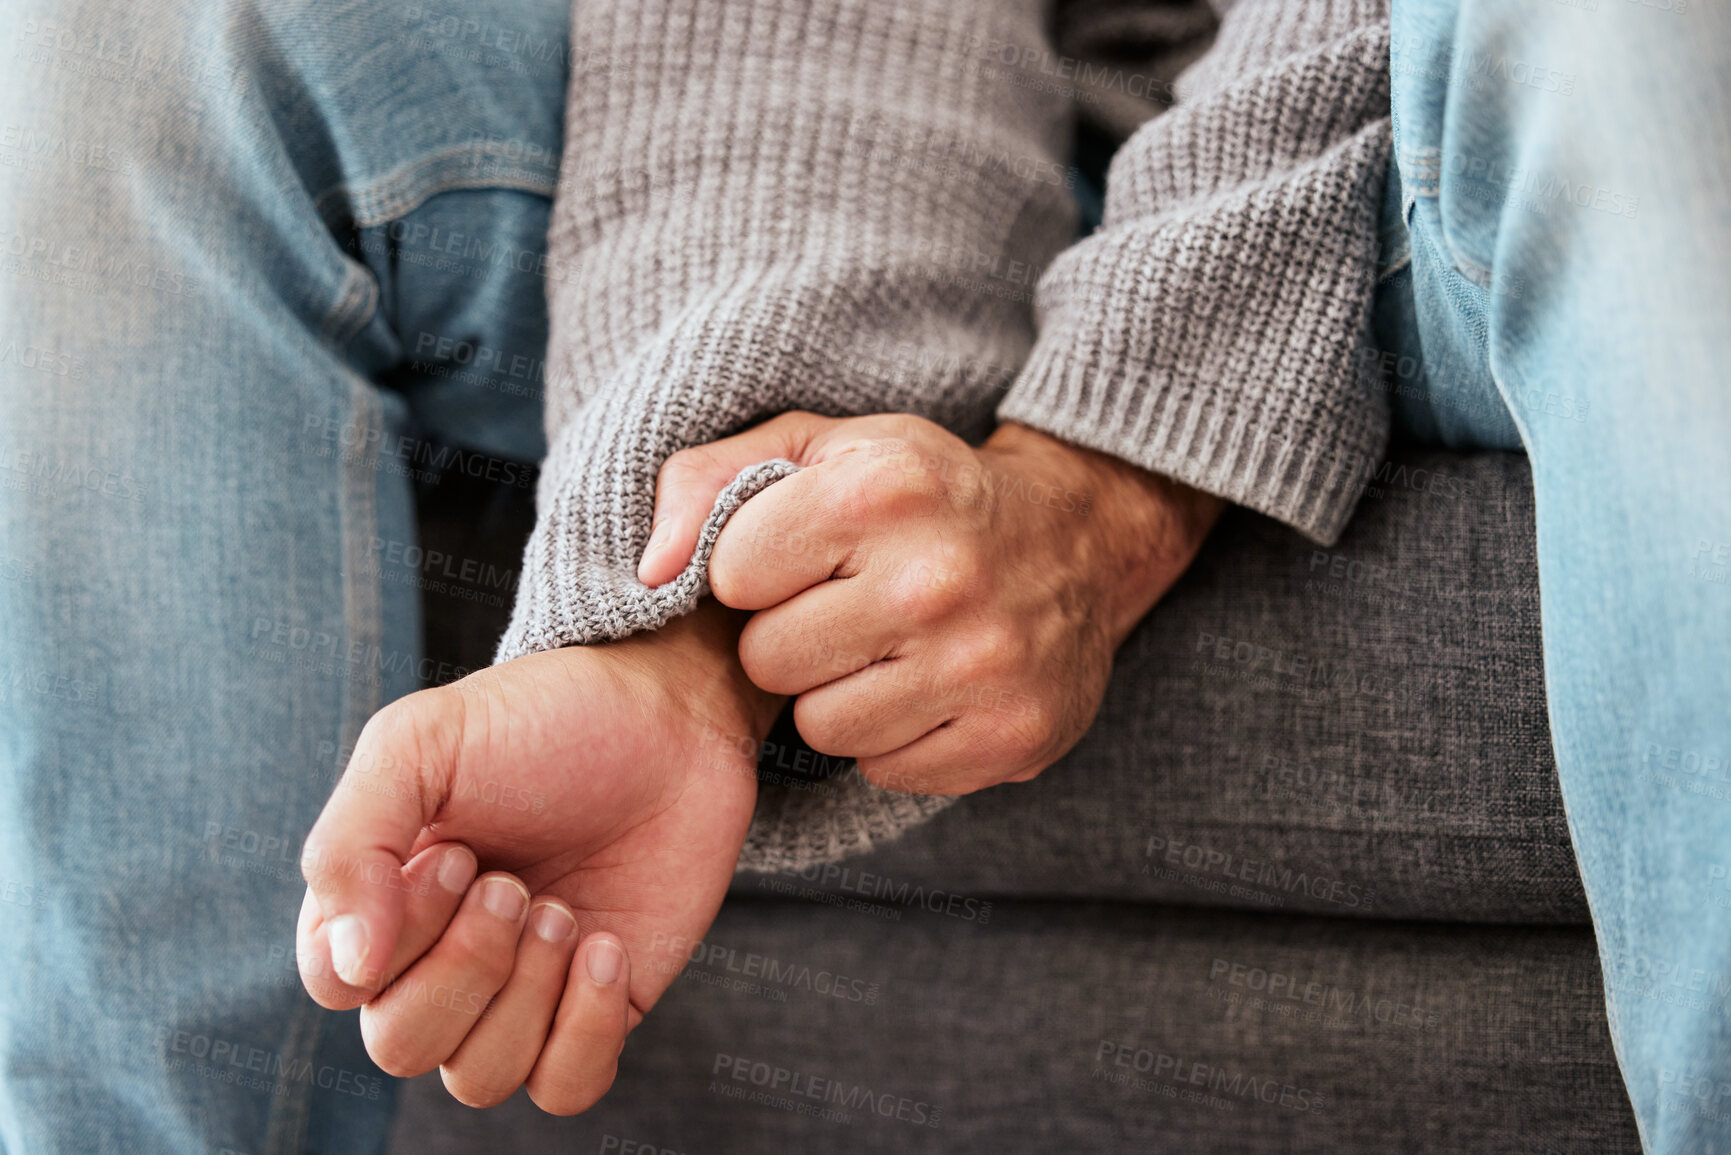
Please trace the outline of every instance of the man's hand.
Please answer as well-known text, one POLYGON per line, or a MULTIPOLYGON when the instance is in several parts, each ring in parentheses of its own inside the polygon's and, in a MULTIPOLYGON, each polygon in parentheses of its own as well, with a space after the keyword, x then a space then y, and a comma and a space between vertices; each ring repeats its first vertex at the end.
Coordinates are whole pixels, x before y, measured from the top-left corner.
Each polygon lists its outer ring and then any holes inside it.
POLYGON ((735 658, 739 616, 710 601, 659 632, 604 646, 576 647, 535 654, 398 701, 369 721, 332 798, 308 837, 301 864, 310 887, 297 932, 297 953, 307 990, 326 1008, 362 1007, 362 1028, 370 1054, 390 1073, 409 1077, 440 1065, 448 1090, 473 1107, 499 1103, 526 1082, 534 1102, 556 1115, 584 1111, 611 1085, 624 1038, 677 975, 690 943, 702 938, 722 900, 754 808, 756 743, 768 730, 779 703, 746 682, 735 658))
POLYGON ((743 434, 669 457, 659 476, 655 533, 638 569, 641 581, 660 585, 684 568, 716 495, 742 467, 780 456, 809 467, 759 493, 736 512, 721 533, 710 561, 710 586, 723 604, 757 612, 743 631, 738 652, 747 675, 764 690, 798 697, 794 716, 802 737, 820 753, 852 757, 875 785, 915 792, 953 794, 1033 777, 1079 741, 1099 708, 1117 646, 1191 561, 1224 503, 1212 496, 1021 426, 1004 425, 977 451, 933 422, 901 414, 838 420, 791 412, 743 434))

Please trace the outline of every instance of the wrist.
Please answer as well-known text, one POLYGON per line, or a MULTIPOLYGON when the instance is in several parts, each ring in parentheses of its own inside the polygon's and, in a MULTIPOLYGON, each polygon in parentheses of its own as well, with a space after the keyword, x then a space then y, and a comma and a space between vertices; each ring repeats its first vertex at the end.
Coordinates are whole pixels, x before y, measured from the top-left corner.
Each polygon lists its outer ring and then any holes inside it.
POLYGON ((623 656, 643 664, 680 699, 684 707, 721 733, 748 736, 761 744, 787 699, 760 689, 747 678, 738 658, 739 636, 750 614, 725 607, 711 597, 705 597, 692 612, 674 619, 655 632, 641 633, 612 644, 623 656))
POLYGON ((1220 498, 1100 452, 1067 443, 1028 426, 1008 422, 996 429, 979 451, 1003 471, 1075 492, 1077 499, 1062 502, 1064 509, 1031 510, 1052 515, 1031 527, 1050 552, 1056 547, 1092 602, 1095 618, 1114 650, 1184 572, 1227 503, 1220 498))

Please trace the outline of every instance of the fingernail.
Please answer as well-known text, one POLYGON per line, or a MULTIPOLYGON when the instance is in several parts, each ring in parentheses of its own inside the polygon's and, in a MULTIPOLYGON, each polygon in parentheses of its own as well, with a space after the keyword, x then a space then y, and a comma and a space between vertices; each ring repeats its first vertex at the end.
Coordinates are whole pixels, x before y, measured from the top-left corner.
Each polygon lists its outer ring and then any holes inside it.
POLYGON ((438 881, 448 891, 455 894, 464 893, 476 874, 477 864, 475 856, 467 848, 458 846, 448 850, 443 857, 438 870, 438 881))
POLYGON ((488 911, 504 920, 514 922, 520 917, 528 900, 528 894, 521 885, 508 878, 493 878, 485 884, 482 897, 483 904, 488 911))
POLYGON ((618 945, 609 940, 598 940, 587 947, 585 961, 586 968, 591 979, 596 983, 602 985, 610 984, 618 978, 623 962, 623 953, 618 945))
POLYGON ((340 915, 328 924, 327 933, 334 969, 343 981, 354 986, 364 986, 364 965, 369 939, 368 929, 358 915, 340 915))
POLYGON ((647 564, 659 551, 671 534, 671 518, 664 518, 655 525, 650 538, 640 561, 640 565, 647 564))
POLYGON ((544 941, 555 944, 565 941, 577 927, 574 917, 561 907, 551 903, 544 903, 537 906, 531 918, 531 925, 535 934, 544 941))

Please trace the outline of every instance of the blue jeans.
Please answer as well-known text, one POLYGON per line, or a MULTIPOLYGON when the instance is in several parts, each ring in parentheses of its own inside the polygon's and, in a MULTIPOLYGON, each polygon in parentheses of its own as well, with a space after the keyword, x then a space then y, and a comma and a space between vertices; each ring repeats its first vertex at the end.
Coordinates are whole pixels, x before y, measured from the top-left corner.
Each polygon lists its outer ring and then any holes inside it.
POLYGON ((1394 169, 1385 216, 1385 267, 1376 323, 1399 429, 1418 439, 1456 447, 1526 448, 1533 471, 1547 697, 1565 808, 1598 939, 1611 1033, 1648 1152, 1731 1152, 1731 594, 1731 119, 1731 11, 1692 0, 1587 0, 1533 4, 1494 0, 1395 0, 1393 16, 1394 169))
POLYGON ((452 672, 425 668, 420 642, 418 588, 449 577, 416 547, 412 499, 416 476, 444 468, 524 485, 541 454, 540 367, 546 332, 542 257, 561 144, 569 12, 566 0, 432 7, 414 3, 123 4, 110 0, 55 0, 0 15, 0 633, 0 1149, 10 1152, 360 1152, 383 1149, 394 1086, 366 1057, 353 1016, 324 1013, 302 991, 292 954, 301 847, 364 721, 385 702, 452 672))
MULTIPOLYGON (((364 719, 384 701, 453 672, 425 668, 416 591, 442 575, 414 542, 411 489, 420 472, 453 466, 512 486, 541 451, 542 245, 556 179, 567 47, 564 0, 522 8, 275 4, 218 11, 184 2, 133 16, 111 0, 63 0, 1 23, 0 210, 0 936, 0 1145, 9 1151, 367 1151, 383 1144, 392 1086, 364 1057, 351 1017, 320 1012, 301 992, 291 956, 300 845, 364 719)), ((1720 1036, 1731 945, 1713 867, 1731 863, 1726 724, 1731 492, 1722 444, 1729 400, 1712 386, 1724 354, 1726 224, 1705 132, 1722 21, 1623 0, 1522 10, 1525 22, 1429 3, 1397 11, 1398 148, 1379 325, 1402 429, 1448 445, 1526 445, 1534 464, 1553 726, 1571 821, 1601 938, 1619 1050, 1649 1146, 1658 1152, 1726 1148, 1731 1060, 1720 1036), (1569 194, 1491 166, 1516 155, 1529 170, 1568 176, 1569 194), (1638 119, 1642 100, 1664 105, 1657 124, 1638 119)))

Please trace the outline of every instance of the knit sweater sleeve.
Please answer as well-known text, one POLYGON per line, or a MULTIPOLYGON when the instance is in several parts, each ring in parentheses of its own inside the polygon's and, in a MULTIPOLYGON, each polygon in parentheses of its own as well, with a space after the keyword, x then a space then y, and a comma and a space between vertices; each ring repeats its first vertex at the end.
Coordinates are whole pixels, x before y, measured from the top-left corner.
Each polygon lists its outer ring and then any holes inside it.
POLYGON ((1350 517, 1365 478, 1386 448, 1388 398, 1365 370, 1376 271, 1378 218, 1390 147, 1387 0, 1241 0, 1225 16, 1214 48, 1180 79, 1176 107, 1147 124, 1119 151, 1109 172, 1104 227, 1056 260, 1038 284, 1039 341, 998 414, 1116 456, 1271 515, 1325 544, 1334 541, 1350 517))
MULTIPOLYGON (((712 510, 697 556, 680 579, 652 590, 634 576, 649 535, 658 467, 676 450, 713 441, 788 409, 840 416, 897 410, 924 415, 966 436, 980 435, 1033 342, 1032 282, 1075 232, 1074 210, 1065 186, 1069 107, 1061 88, 1038 84, 1038 69, 1006 70, 1001 61, 1034 62, 1046 55, 1042 0, 575 0, 564 153, 546 266, 551 327, 545 412, 549 442, 518 598, 497 658, 618 638, 690 611, 704 592, 707 548, 729 511, 787 471, 775 462, 743 473, 712 510)), ((800 867, 870 848, 953 801, 879 791, 854 773, 807 792, 764 786, 742 867, 800 867)))

